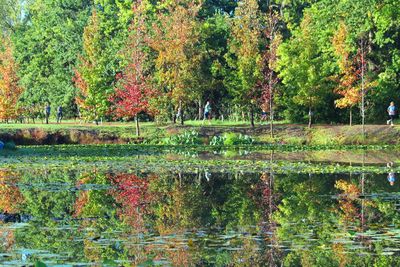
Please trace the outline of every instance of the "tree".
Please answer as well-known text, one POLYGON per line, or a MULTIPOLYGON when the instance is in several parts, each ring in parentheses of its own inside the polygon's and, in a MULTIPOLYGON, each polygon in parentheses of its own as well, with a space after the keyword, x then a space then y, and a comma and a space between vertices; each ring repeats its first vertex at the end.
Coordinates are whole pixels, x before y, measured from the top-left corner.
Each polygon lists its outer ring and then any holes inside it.
POLYGON ((102 50, 104 46, 102 33, 101 33, 99 17, 96 10, 93 10, 89 23, 85 28, 84 32, 83 41, 84 54, 80 59, 80 63, 75 71, 74 83, 79 90, 76 100, 83 115, 86 119, 93 120, 98 124, 99 120, 108 112, 108 100, 112 90, 109 86, 109 76, 107 76, 106 68, 107 64, 106 58, 102 57, 102 50))
POLYGON ((23 91, 22 87, 19 84, 19 78, 17 75, 18 67, 15 61, 13 53, 13 46, 10 39, 7 37, 3 37, 3 48, 0 47, 0 119, 4 120, 7 122, 11 119, 17 118, 19 112, 17 104, 21 95, 23 91))
POLYGON ((136 133, 138 137, 140 133, 138 113, 148 110, 148 100, 152 93, 148 80, 148 78, 145 73, 144 66, 146 59, 146 53, 143 51, 145 46, 145 21, 144 6, 140 0, 134 5, 133 9, 135 16, 132 22, 129 35, 126 46, 123 51, 124 57, 129 61, 119 78, 119 87, 116 88, 116 92, 111 98, 111 102, 114 104, 113 109, 114 116, 121 118, 126 117, 131 118, 135 117, 136 125, 136 133))
POLYGON ((158 13, 156 22, 153 23, 152 27, 154 31, 152 36, 147 39, 148 44, 157 54, 155 61, 155 78, 159 85, 160 94, 167 102, 172 103, 174 115, 179 109, 182 125, 184 122, 184 107, 192 99, 197 99, 196 94, 199 83, 196 76, 199 67, 200 58, 195 48, 198 41, 197 22, 196 17, 200 9, 201 5, 197 0, 179 0, 177 1, 162 1, 164 11, 158 13))
POLYGON ((273 108, 276 91, 279 80, 277 76, 276 70, 278 58, 277 52, 280 45, 282 41, 282 37, 278 31, 279 19, 279 15, 271 9, 270 10, 266 19, 266 26, 264 30, 263 34, 267 41, 267 45, 262 57, 262 75, 261 86, 262 94, 261 99, 263 105, 267 105, 270 113, 270 131, 271 139, 273 136, 273 130, 274 112, 273 108))
POLYGON ((15 45, 15 56, 19 66, 19 75, 21 80, 21 84, 25 89, 23 96, 21 98, 21 104, 26 107, 35 105, 40 107, 41 112, 46 102, 50 102, 54 110, 57 105, 63 105, 65 116, 75 115, 75 110, 74 106, 76 90, 72 79, 78 58, 78 54, 82 51, 82 33, 89 17, 92 1, 86 0, 66 0, 62 1, 46 0, 36 0, 32 1, 23 1, 23 19, 13 31, 11 37, 15 45))
POLYGON ((254 104, 259 95, 256 85, 260 78, 261 74, 261 57, 259 49, 261 32, 260 31, 260 20, 258 8, 258 4, 256 0, 243 0, 238 2, 238 6, 235 10, 234 17, 232 20, 232 31, 228 46, 230 51, 227 55, 228 63, 233 70, 227 80, 228 84, 228 88, 233 96, 235 101, 242 106, 249 109, 251 114, 251 124, 254 128, 254 104))
POLYGON ((336 107, 341 108, 350 108, 350 119, 349 121, 351 127, 352 123, 352 108, 361 101, 361 96, 359 88, 357 85, 358 78, 356 69, 354 65, 354 61, 350 57, 350 49, 346 42, 348 33, 346 25, 341 21, 339 28, 336 33, 332 41, 335 53, 338 58, 339 74, 335 78, 338 82, 337 86, 333 91, 343 97, 335 101, 336 107))
POLYGON ((320 54, 317 41, 313 35, 312 28, 312 20, 310 14, 307 13, 303 19, 299 28, 291 39, 280 47, 278 53, 280 57, 278 63, 279 75, 283 83, 296 93, 293 97, 293 102, 303 106, 308 107, 308 126, 310 129, 312 122, 313 108, 322 101, 325 94, 323 83, 325 79, 323 64, 323 59, 320 54))
POLYGON ((1 33, 10 32, 14 32, 16 28, 20 23, 22 20, 23 14, 22 9, 23 11, 23 0, 0 0, 0 17, 2 18, 0 21, 0 31, 1 33))

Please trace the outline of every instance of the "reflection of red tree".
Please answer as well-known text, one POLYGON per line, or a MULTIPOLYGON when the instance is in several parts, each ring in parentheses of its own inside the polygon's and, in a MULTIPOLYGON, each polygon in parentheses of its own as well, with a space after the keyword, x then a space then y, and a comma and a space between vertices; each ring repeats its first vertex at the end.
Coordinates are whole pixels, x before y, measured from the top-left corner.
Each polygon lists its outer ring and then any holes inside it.
POLYGON ((5 229, 0 229, 0 243, 3 250, 7 251, 12 249, 14 244, 15 244, 15 237, 14 233, 15 229, 11 229, 3 228, 5 229))
POLYGON ((277 226, 276 222, 273 219, 273 215, 277 208, 278 195, 274 191, 274 176, 272 173, 270 174, 263 172, 260 178, 261 199, 261 205, 263 212, 263 232, 269 234, 265 234, 265 242, 269 245, 267 250, 264 255, 265 259, 269 266, 274 266, 279 265, 278 262, 281 257, 282 252, 279 247, 279 243, 278 238, 276 234, 277 226))
POLYGON ((18 182, 19 178, 15 173, 10 171, 0 170, 0 211, 6 213, 18 213, 21 205, 24 201, 24 198, 19 189, 15 184, 18 182))
POLYGON ((143 226, 143 214, 147 213, 146 205, 149 201, 149 194, 147 194, 149 181, 147 179, 143 179, 133 174, 118 174, 110 177, 114 186, 110 193, 121 206, 118 212, 119 216, 124 219, 128 223, 136 228, 143 226))
MULTIPOLYGON (((83 209, 89 200, 89 196, 88 191, 79 191, 79 194, 75 202, 74 207, 74 215, 72 216, 76 217, 80 216, 83 210, 83 209)), ((90 181, 91 179, 90 175, 86 174, 85 173, 76 183, 76 187, 79 188, 83 185, 90 181)))

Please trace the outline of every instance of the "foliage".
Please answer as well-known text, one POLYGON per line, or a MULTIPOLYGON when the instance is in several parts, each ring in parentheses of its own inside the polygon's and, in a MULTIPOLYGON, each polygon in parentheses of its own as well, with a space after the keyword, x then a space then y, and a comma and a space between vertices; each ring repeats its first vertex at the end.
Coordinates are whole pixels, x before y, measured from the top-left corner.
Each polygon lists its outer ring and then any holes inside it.
POLYGON ((21 86, 26 89, 20 100, 20 106, 25 109, 29 109, 33 106, 37 106, 42 115, 46 102, 50 102, 53 111, 59 105, 63 106, 65 116, 71 117, 76 115, 76 107, 74 103, 76 89, 72 80, 77 63, 78 56, 82 48, 82 33, 89 16, 89 11, 92 5, 92 1, 82 0, 69 0, 63 1, 41 0, 33 1, 9 1, 16 3, 21 3, 21 20, 11 35, 15 48, 15 54, 19 67, 19 76, 21 80, 21 86))
MULTIPOLYGON (((160 97, 165 97, 164 100, 170 102, 167 106, 172 105, 173 113, 177 112, 178 108, 183 112, 183 107, 196 95, 198 83, 196 75, 198 71, 200 57, 195 48, 198 41, 198 34, 196 17, 201 7, 200 3, 196 0, 181 0, 177 1, 164 1, 163 12, 158 12, 156 21, 152 25, 153 33, 147 40, 149 45, 157 54, 155 61, 155 78, 158 84, 160 97)), ((183 123, 183 116, 181 116, 182 121, 183 123)))
POLYGON ((254 121, 254 114, 262 109, 269 110, 272 103, 276 119, 286 119, 292 122, 303 122, 309 113, 315 121, 325 123, 344 123, 347 112, 354 112, 354 121, 359 122, 360 83, 359 48, 360 40, 364 40, 365 102, 367 122, 381 121, 386 115, 386 107, 391 101, 400 102, 397 92, 400 87, 400 54, 398 34, 400 17, 396 0, 341 1, 281 0, 266 1, 244 0, 239 1, 229 0, 130 1, 126 0, 39 0, 19 1, 0 0, 0 26, 2 34, 10 38, 20 88, 25 89, 16 105, 9 107, 11 114, 16 106, 21 109, 19 119, 30 120, 42 117, 44 105, 49 101, 53 111, 62 104, 65 117, 72 118, 81 113, 85 120, 111 120, 110 109, 121 117, 131 117, 139 113, 142 120, 166 121, 181 111, 181 119, 200 119, 205 100, 211 100, 214 117, 234 118, 254 121), (133 65, 140 65, 146 82, 134 78, 133 65), (155 91, 154 95, 146 93, 149 88, 155 91), (131 61, 137 51, 136 60, 131 61), (136 9, 140 2, 142 9, 136 9))
POLYGON ((117 118, 132 118, 138 115, 138 113, 147 111, 148 105, 148 99, 151 97, 152 93, 144 67, 146 59, 146 53, 144 52, 145 44, 144 36, 145 32, 145 20, 144 7, 143 3, 140 1, 134 5, 133 11, 135 15, 131 24, 126 46, 123 50, 124 57, 127 62, 127 65, 122 73, 117 78, 119 87, 116 88, 116 92, 110 99, 113 104, 112 111, 117 118))
POLYGON ((211 139, 210 144, 212 146, 225 146, 244 145, 250 145, 254 143, 254 140, 251 136, 234 133, 226 133, 223 135, 219 136, 215 136, 211 139))
POLYGON ((167 138, 163 139, 163 144, 168 145, 197 145, 202 143, 198 132, 193 130, 191 131, 185 131, 181 134, 173 135, 167 138))
POLYGON ((350 53, 346 38, 348 34, 346 25, 342 22, 340 25, 338 30, 332 41, 335 49, 335 54, 339 57, 338 64, 340 71, 338 79, 339 81, 338 86, 334 91, 343 97, 335 101, 335 105, 340 108, 352 107, 360 102, 361 98, 361 95, 359 91, 360 88, 355 85, 358 79, 355 67, 350 57, 350 53))
POLYGON ((13 49, 11 41, 8 37, 4 37, 2 41, 2 47, 0 47, 0 119, 8 122, 8 121, 12 119, 16 119, 20 112, 18 105, 17 106, 20 97, 23 92, 22 88, 19 84, 19 77, 17 76, 18 68, 14 58, 13 49))
POLYGON ((88 25, 85 29, 83 38, 85 55, 80 59, 81 63, 80 64, 75 72, 74 80, 76 87, 80 90, 76 99, 78 105, 83 116, 89 120, 99 121, 104 116, 108 110, 108 96, 110 95, 109 78, 105 75, 107 62, 106 63, 106 58, 101 57, 103 38, 100 27, 100 18, 95 10, 94 10, 88 25))
POLYGON ((308 107, 310 120, 308 125, 311 125, 311 114, 317 105, 321 104, 327 91, 324 82, 325 78, 324 76, 323 59, 320 53, 315 35, 312 30, 312 19, 311 15, 307 13, 302 21, 299 29, 295 32, 293 37, 288 42, 281 46, 278 52, 280 57, 278 64, 279 74, 282 79, 282 82, 294 91, 291 95, 293 103, 308 107))
MULTIPOLYGON (((259 97, 259 91, 256 85, 261 76, 261 57, 259 49, 261 33, 260 20, 258 1, 254 0, 243 0, 238 2, 238 7, 235 9, 235 13, 231 23, 232 24, 231 37, 228 44, 229 50, 228 54, 226 55, 227 61, 231 69, 227 77, 226 82, 234 101, 242 106, 250 109, 253 115, 253 106, 259 97)), ((254 127, 254 118, 252 114, 251 122, 254 127)))

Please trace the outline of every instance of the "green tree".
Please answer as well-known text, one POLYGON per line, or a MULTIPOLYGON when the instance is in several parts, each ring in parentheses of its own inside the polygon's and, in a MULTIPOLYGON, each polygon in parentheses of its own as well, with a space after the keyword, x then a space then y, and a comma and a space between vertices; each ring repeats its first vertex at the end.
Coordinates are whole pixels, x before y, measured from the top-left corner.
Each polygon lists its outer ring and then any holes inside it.
POLYGON ((228 63, 232 69, 226 78, 227 87, 234 98, 234 101, 241 106, 249 110, 251 114, 251 124, 254 128, 254 104, 259 95, 256 85, 261 76, 261 65, 260 44, 261 28, 258 2, 255 0, 243 0, 238 2, 238 6, 232 19, 231 37, 229 41, 229 52, 227 56, 228 63))
POLYGON ((58 105, 63 105, 66 115, 71 115, 74 111, 74 99, 76 90, 72 81, 73 71, 77 61, 77 56, 81 49, 83 28, 86 23, 91 4, 89 0, 70 0, 66 1, 38 0, 33 1, 24 1, 24 22, 16 28, 11 37, 15 46, 15 55, 20 68, 19 75, 21 79, 21 84, 26 90, 21 99, 22 106, 30 107, 35 104, 42 109, 48 100, 54 107, 58 105))
POLYGON ((326 88, 324 85, 325 75, 323 68, 323 59, 319 50, 317 41, 312 31, 312 19, 310 14, 306 14, 299 28, 294 32, 294 36, 280 47, 279 52, 280 58, 278 64, 279 76, 281 77, 283 84, 287 86, 287 89, 295 91, 292 97, 293 103, 308 107, 308 126, 311 127, 312 121, 313 110, 317 105, 321 104, 326 94, 326 88))
POLYGON ((85 29, 83 38, 84 54, 81 58, 81 61, 76 70, 74 79, 76 87, 80 90, 76 99, 80 109, 85 119, 93 120, 98 124, 99 120, 104 117, 109 108, 108 99, 113 90, 110 86, 110 77, 106 71, 108 62, 106 58, 102 56, 102 50, 104 46, 104 39, 100 27, 100 19, 95 10, 93 10, 91 18, 88 25, 85 29))

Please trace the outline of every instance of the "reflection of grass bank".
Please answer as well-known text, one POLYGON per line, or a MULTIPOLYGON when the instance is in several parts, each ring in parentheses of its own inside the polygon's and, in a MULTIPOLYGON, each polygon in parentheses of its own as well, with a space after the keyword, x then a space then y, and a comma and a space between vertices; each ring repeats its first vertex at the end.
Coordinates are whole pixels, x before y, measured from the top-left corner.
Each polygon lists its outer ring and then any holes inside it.
POLYGON ((186 125, 159 125, 152 123, 142 123, 142 136, 139 138, 135 136, 135 128, 133 124, 121 123, 106 123, 102 125, 84 124, 69 122, 62 124, 0 124, 0 140, 7 141, 13 141, 17 144, 80 144, 143 143, 159 144, 163 139, 182 134, 185 132, 194 131, 198 132, 203 144, 208 144, 216 136, 221 136, 228 133, 234 133, 238 135, 247 135, 253 137, 257 143, 264 144, 315 145, 359 145, 363 144, 370 145, 385 145, 400 144, 400 128, 396 127, 391 128, 385 125, 366 125, 366 138, 361 135, 361 126, 326 126, 320 125, 309 129, 303 125, 285 124, 276 124, 274 138, 270 137, 268 125, 261 125, 251 128, 244 122, 214 122, 209 126, 207 122, 203 125, 197 121, 193 122, 189 121, 186 125))

